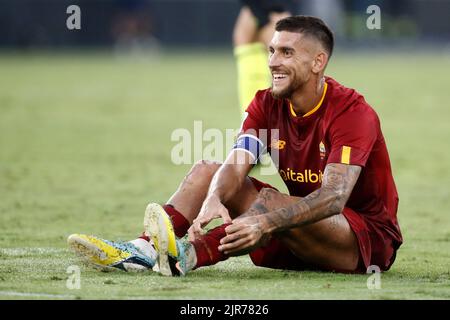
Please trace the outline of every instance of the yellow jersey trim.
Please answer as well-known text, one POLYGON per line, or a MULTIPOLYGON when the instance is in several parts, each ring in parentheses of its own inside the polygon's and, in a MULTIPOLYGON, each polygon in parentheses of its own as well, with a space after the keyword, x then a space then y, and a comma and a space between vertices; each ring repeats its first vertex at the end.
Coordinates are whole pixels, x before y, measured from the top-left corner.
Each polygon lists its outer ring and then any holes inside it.
POLYGON ((351 147, 345 146, 343 146, 342 150, 341 159, 341 163, 346 164, 350 164, 350 161, 351 147))
MULTIPOLYGON (((321 106, 325 97, 328 85, 325 81, 323 93, 321 98, 317 105, 311 110, 302 116, 305 117, 306 117, 312 114, 318 110, 321 106)), ((291 101, 290 103, 290 108, 291 114, 295 117, 297 117, 297 115, 294 110, 291 101)))
POLYGON ((290 108, 291 114, 295 117, 297 117, 297 115, 293 109, 292 104, 290 101, 290 108))

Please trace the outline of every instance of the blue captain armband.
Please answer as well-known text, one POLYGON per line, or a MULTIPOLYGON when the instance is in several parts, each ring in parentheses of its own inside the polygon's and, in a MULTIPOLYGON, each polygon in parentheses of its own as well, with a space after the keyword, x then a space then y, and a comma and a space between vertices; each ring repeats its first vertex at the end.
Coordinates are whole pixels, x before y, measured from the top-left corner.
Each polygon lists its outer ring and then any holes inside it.
POLYGON ((254 163, 256 164, 261 154, 265 153, 265 148, 263 142, 255 136, 250 134, 243 134, 238 137, 233 149, 238 150, 243 150, 252 155, 254 159, 254 163))

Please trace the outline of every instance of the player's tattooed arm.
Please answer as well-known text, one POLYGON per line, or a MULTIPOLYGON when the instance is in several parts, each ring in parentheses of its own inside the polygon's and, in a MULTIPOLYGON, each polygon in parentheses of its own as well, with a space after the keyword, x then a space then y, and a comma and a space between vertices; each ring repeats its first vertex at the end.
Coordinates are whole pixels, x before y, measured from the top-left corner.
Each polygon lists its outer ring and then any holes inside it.
POLYGON ((270 238, 272 233, 281 231, 295 227, 310 224, 341 212, 345 205, 361 172, 361 167, 357 166, 341 164, 328 164, 325 169, 322 186, 307 196, 296 200, 275 190, 267 188, 260 191, 258 198, 247 212, 234 220, 232 224, 225 229, 227 236, 221 239, 219 249, 230 255, 237 255, 246 253, 266 243, 270 238))
POLYGON ((307 196, 289 206, 272 211, 264 215, 264 219, 267 223, 271 232, 282 231, 294 227, 310 224, 336 214, 341 213, 357 181, 361 171, 361 166, 333 163, 326 166, 321 187, 307 196))

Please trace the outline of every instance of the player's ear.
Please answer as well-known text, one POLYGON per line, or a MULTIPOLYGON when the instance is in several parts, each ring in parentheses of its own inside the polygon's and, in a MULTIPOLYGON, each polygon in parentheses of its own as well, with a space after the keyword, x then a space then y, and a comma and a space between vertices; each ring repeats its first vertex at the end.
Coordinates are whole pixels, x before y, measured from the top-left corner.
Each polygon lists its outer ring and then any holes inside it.
POLYGON ((320 51, 316 56, 313 62, 313 66, 312 71, 317 74, 324 70, 328 60, 328 56, 324 51, 320 51))

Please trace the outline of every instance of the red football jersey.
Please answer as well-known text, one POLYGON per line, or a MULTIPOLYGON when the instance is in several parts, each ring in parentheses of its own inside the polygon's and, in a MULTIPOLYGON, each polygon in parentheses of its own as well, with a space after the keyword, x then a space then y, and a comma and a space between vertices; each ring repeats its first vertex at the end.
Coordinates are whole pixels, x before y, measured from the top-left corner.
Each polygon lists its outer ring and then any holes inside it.
POLYGON ((291 106, 289 100, 273 98, 269 89, 259 91, 247 109, 247 115, 242 126, 242 132, 252 129, 258 132, 268 131, 267 138, 259 136, 261 140, 267 141, 268 151, 273 155, 276 150, 278 154, 278 170, 291 195, 304 197, 320 187, 325 167, 329 163, 341 163, 362 166, 362 171, 346 205, 386 231, 399 246, 403 242, 397 219, 398 195, 392 174, 389 156, 377 114, 368 104, 361 95, 354 90, 343 86, 331 78, 326 77, 324 93, 318 105, 304 116, 297 116, 291 106), (269 130, 278 129, 279 136, 275 137, 269 130))

